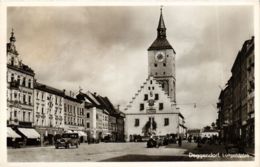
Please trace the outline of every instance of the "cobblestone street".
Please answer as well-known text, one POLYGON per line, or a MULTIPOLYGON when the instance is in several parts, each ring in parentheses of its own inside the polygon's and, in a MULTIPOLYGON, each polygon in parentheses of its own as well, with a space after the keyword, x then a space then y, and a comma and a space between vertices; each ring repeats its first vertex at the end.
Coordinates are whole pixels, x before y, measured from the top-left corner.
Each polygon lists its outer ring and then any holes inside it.
MULTIPOLYGON (((8 149, 8 161, 11 162, 72 162, 103 161, 166 161, 191 161, 204 160, 208 161, 215 160, 253 160, 253 157, 241 158, 208 158, 200 159, 194 158, 189 157, 189 153, 199 154, 200 152, 205 154, 207 149, 211 150, 208 145, 203 148, 197 150, 197 145, 194 143, 183 143, 183 146, 181 148, 174 144, 169 145, 158 148, 146 148, 146 143, 105 143, 93 144, 89 145, 83 142, 78 149, 74 148, 68 149, 55 149, 54 146, 46 147, 36 147, 16 149, 8 149)), ((209 146, 214 149, 220 146, 209 146)))

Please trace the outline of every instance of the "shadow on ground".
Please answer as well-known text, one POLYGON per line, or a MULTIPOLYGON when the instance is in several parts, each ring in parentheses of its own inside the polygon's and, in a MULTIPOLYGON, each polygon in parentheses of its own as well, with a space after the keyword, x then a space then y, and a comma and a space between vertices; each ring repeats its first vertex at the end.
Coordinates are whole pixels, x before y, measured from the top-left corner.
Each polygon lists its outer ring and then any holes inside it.
POLYGON ((100 162, 114 162, 118 161, 123 162, 138 162, 143 161, 141 162, 154 161, 199 161, 199 160, 194 158, 190 158, 187 156, 165 156, 143 155, 128 154, 128 155, 121 156, 108 159, 103 160, 100 162))

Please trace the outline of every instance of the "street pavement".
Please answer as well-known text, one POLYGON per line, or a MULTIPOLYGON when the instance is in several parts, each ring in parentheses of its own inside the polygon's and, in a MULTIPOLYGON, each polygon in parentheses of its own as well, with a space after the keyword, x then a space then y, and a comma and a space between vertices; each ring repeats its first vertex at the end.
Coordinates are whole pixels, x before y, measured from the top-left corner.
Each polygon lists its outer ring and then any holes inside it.
POLYGON ((34 147, 15 149, 8 149, 8 161, 11 162, 83 162, 92 161, 96 162, 99 161, 120 162, 125 161, 129 162, 136 161, 199 161, 203 160, 207 161, 222 160, 253 160, 253 157, 226 158, 220 157, 204 157, 202 158, 193 156, 202 154, 205 155, 215 150, 214 154, 218 148, 220 153, 224 149, 219 146, 210 146, 206 145, 201 148, 197 148, 197 145, 194 143, 183 143, 182 147, 178 147, 177 143, 165 146, 158 148, 146 148, 146 143, 106 143, 92 144, 82 143, 79 148, 63 149, 55 149, 54 146, 44 147, 34 147), (191 153, 194 154, 191 158, 191 153))

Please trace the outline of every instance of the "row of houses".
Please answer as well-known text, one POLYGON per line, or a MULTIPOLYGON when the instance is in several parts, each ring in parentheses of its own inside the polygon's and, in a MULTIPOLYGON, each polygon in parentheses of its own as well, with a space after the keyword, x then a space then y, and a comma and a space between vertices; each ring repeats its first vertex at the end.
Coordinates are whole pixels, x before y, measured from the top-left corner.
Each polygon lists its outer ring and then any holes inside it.
POLYGON ((107 134, 115 141, 124 141, 124 114, 119 111, 119 107, 115 107, 107 97, 104 97, 95 93, 88 92, 84 93, 81 90, 76 94, 70 91, 62 90, 37 82, 34 71, 27 65, 23 64, 15 45, 16 39, 12 30, 10 41, 7 45, 7 109, 8 143, 11 143, 15 138, 19 138, 19 140, 26 140, 27 144, 30 144, 30 140, 37 140, 43 144, 46 143, 52 144, 57 134, 61 134, 65 131, 71 131, 78 132, 82 141, 87 137, 94 139, 103 139, 107 134))
POLYGON ((245 41, 243 45, 241 50, 237 54, 236 58, 231 70, 232 75, 227 82, 225 87, 220 93, 219 98, 219 102, 217 103, 218 111, 218 115, 217 124, 220 131, 220 136, 227 142, 235 143, 239 141, 243 143, 246 146, 254 146, 254 112, 254 93, 255 89, 254 78, 254 36, 249 40, 245 41))

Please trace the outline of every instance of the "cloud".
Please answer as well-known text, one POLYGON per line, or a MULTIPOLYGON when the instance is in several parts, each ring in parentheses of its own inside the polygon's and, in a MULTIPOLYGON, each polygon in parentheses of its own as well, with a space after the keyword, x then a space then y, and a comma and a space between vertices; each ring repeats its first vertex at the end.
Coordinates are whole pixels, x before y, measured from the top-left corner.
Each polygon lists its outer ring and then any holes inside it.
MULTIPOLYGON (((131 7, 125 6, 123 7, 8 7, 7 20, 8 34, 14 28, 17 41, 16 46, 24 63, 29 65, 35 70, 38 81, 60 89, 78 91, 80 85, 84 90, 94 91, 104 96, 108 96, 115 105, 119 104, 124 107, 146 79, 148 67, 147 49, 156 37, 156 30, 159 18, 159 7, 131 7)), ((230 75, 230 70, 236 56, 244 41, 250 38, 253 33, 253 9, 249 6, 166 6, 163 11, 165 23, 167 28, 167 38, 177 53, 176 57, 177 97, 178 103, 198 103, 195 110, 192 105, 180 106, 183 113, 186 117, 187 127, 202 127, 216 120, 217 110, 211 105, 216 103, 220 91, 218 85, 223 86, 227 81, 230 75), (205 119, 201 121, 202 114, 205 119)))

